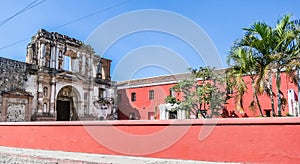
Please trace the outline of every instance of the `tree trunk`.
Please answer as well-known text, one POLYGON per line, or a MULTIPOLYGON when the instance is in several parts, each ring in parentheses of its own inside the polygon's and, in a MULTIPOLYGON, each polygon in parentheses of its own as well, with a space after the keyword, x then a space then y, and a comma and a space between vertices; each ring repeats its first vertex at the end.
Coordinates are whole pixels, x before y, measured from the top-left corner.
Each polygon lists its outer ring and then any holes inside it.
POLYGON ((257 103, 260 113, 261 117, 264 117, 261 107, 258 97, 258 95, 256 93, 255 96, 257 103))
POLYGON ((261 107, 258 97, 258 96, 254 87, 254 80, 252 77, 252 86, 256 100, 259 110, 261 117, 264 117, 261 107))
POLYGON ((281 100, 280 91, 280 87, 281 79, 280 70, 277 70, 276 77, 276 83, 277 97, 278 104, 277 107, 278 116, 281 116, 281 100))
POLYGON ((299 102, 300 96, 300 69, 299 67, 297 71, 298 75, 298 111, 296 109, 296 115, 297 117, 299 113, 297 112, 299 111, 300 107, 300 102, 299 104, 300 100, 299 102))
POLYGON ((274 104, 273 90, 272 87, 273 87, 272 83, 273 81, 272 74, 270 74, 269 77, 269 91, 271 102, 272 113, 274 117, 276 116, 274 104))

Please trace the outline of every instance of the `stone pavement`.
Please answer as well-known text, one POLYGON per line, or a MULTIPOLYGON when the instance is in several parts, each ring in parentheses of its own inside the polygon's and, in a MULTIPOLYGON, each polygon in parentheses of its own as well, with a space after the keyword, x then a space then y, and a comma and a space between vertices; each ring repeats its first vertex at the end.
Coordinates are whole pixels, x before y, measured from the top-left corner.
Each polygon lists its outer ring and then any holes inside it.
POLYGON ((18 164, 22 164, 26 163, 31 164, 31 163, 38 164, 66 164, 64 163, 79 164, 121 164, 215 164, 216 162, 197 161, 189 160, 162 159, 158 158, 133 157, 129 156, 104 155, 100 154, 78 153, 74 152, 52 151, 46 150, 26 149, 22 148, 18 148, 6 147, 0 146, 0 164, 4 163, 11 164, 11 163, 18 164))

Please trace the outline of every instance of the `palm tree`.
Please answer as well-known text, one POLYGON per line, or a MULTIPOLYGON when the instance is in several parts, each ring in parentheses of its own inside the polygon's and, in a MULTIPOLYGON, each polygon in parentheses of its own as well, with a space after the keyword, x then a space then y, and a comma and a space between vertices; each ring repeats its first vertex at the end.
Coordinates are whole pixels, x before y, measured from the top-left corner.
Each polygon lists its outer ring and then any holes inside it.
MULTIPOLYGON (((252 69, 248 71, 256 74, 255 80, 253 83, 254 93, 259 95, 263 94, 268 87, 269 90, 273 115, 275 115, 274 102, 273 93, 271 83, 272 85, 272 80, 267 77, 272 77, 271 67, 272 60, 271 55, 273 45, 272 34, 272 28, 263 22, 256 22, 248 28, 243 28, 246 32, 242 39, 235 43, 235 47, 240 47, 246 50, 246 51, 251 57, 254 64, 252 69), (269 88, 266 82, 269 80, 269 88)), ((256 98, 258 100, 257 95, 256 98)))
POLYGON ((255 101, 257 103, 261 117, 263 115, 261 107, 256 90, 255 89, 254 85, 256 77, 256 74, 254 70, 255 68, 255 61, 251 52, 248 52, 247 49, 239 47, 233 47, 229 54, 229 55, 227 59, 227 63, 231 66, 231 70, 229 72, 229 77, 233 78, 235 80, 230 80, 232 86, 235 86, 237 93, 235 96, 235 102, 237 110, 244 110, 243 107, 243 96, 247 89, 247 86, 243 78, 244 75, 249 75, 251 79, 252 87, 254 93, 253 94, 253 99, 251 103, 254 108, 255 101))
POLYGON ((297 30, 292 26, 294 26, 294 22, 290 20, 291 15, 286 15, 278 21, 276 26, 273 31, 273 34, 274 42, 276 46, 273 51, 273 64, 276 76, 276 87, 277 95, 278 107, 277 105, 278 111, 278 115, 281 116, 282 95, 281 88, 281 72, 285 69, 287 72, 296 66, 299 65, 299 60, 300 56, 299 51, 299 46, 296 45, 298 44, 294 44, 296 39, 299 35, 299 30, 297 30))
POLYGON ((272 81, 274 73, 276 78, 276 87, 278 106, 278 115, 281 115, 281 108, 282 92, 280 91, 281 77, 281 73, 283 69, 288 70, 293 70, 299 63, 299 43, 295 44, 297 37, 299 37, 299 29, 295 28, 294 23, 290 19, 290 15, 286 15, 276 23, 278 24, 273 28, 265 23, 263 22, 256 22, 248 28, 243 29, 247 32, 244 36, 240 41, 236 43, 235 47, 240 47, 246 49, 247 53, 252 54, 255 62, 254 72, 258 74, 257 75, 254 86, 256 93, 261 94, 265 91, 267 91, 267 93, 270 97, 273 116, 275 116, 274 98, 274 94, 273 90, 272 81))
MULTIPOLYGON (((296 79, 296 84, 299 84, 297 85, 298 89, 297 87, 298 91, 298 109, 300 109, 299 97, 300 95, 300 65, 296 66, 296 71, 294 72, 297 72, 292 74, 294 75, 296 74, 296 78, 292 78, 292 79, 296 79)), ((298 53, 299 55, 300 51, 300 36, 299 34, 296 38, 296 40, 294 42, 295 47, 296 51, 295 49, 294 53, 298 53)), ((294 26, 293 27, 295 31, 296 29, 299 33, 300 29, 300 20, 295 20, 294 22, 294 26)), ((295 114, 298 115, 298 113, 295 114)), ((291 76, 294 77, 295 77, 295 76, 291 76)))

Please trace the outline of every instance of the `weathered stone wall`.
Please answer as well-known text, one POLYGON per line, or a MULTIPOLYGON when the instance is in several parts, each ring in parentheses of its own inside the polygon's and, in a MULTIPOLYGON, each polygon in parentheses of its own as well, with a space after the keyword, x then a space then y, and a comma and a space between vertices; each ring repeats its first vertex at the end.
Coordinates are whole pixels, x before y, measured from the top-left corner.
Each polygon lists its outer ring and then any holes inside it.
MULTIPOLYGON (((90 117, 110 119, 114 108, 113 92, 110 92, 111 83, 110 74, 110 66, 111 60, 102 58, 94 53, 93 48, 76 39, 54 32, 49 32, 45 30, 39 30, 27 47, 26 62, 22 62, 0 57, 0 115, 2 121, 28 121, 43 120, 38 117, 55 120, 59 114, 57 113, 58 99, 60 91, 72 87, 72 94, 67 96, 70 105, 58 108, 68 112, 68 110, 77 112, 70 112, 70 114, 75 113, 83 117, 90 117), (105 97, 99 97, 98 90, 105 89, 105 97), (19 102, 24 99, 28 100, 25 104, 19 102), (97 73, 101 75, 101 78, 96 77, 97 73)), ((67 118, 69 114, 63 113, 67 118)), ((62 97, 67 98, 64 94, 62 97)))
POLYGON ((0 92, 14 90, 20 88, 18 89, 23 89, 24 85, 24 82, 27 81, 28 72, 26 70, 26 63, 9 59, 0 57, 0 92))
MULTIPOLYGON (((22 90, 26 91, 28 86, 33 85, 28 83, 28 79, 32 76, 33 78, 32 72, 33 74, 32 66, 29 64, 24 63, 26 62, 22 62, 0 57, 0 109, 1 113, 6 111, 7 112, 0 115, 4 116, 6 121, 13 122, 25 121, 25 109, 29 102, 25 99, 21 98, 9 98, 4 102, 2 95, 2 94, 17 90, 22 90), (2 104, 6 103, 6 105, 2 104)), ((33 92, 29 92, 30 95, 33 92)), ((1 120, 3 121, 3 117, 1 120)))
MULTIPOLYGON (((37 99, 38 95, 37 86, 38 88, 37 84, 37 80, 38 76, 33 74, 32 74, 27 77, 29 77, 27 81, 25 82, 24 87, 25 88, 27 92, 31 93, 31 94, 33 97, 32 105, 32 109, 37 109, 38 100, 37 99)), ((32 110, 33 113, 31 114, 34 114, 35 110, 32 110)))
POLYGON ((9 122, 16 122, 25 121, 25 110, 26 104, 29 102, 25 99, 15 98, 10 98, 8 101, 8 106, 6 116, 6 121, 9 122))

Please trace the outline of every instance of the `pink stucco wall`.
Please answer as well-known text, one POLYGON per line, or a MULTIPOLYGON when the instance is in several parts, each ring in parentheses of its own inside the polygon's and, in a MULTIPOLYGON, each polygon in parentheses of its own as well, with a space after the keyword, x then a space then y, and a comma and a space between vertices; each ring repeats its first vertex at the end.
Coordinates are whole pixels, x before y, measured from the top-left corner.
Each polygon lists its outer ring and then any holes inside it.
POLYGON ((37 122, 15 123, 0 123, 0 145, 4 146, 64 151, 106 154, 125 155, 167 158, 185 159, 211 161, 249 162, 270 163, 298 163, 300 159, 300 118, 251 118, 243 119, 181 120, 130 121, 76 122, 37 122))
MULTIPOLYGON (((149 119, 148 116, 149 112, 155 112, 155 107, 165 103, 165 99, 169 94, 169 89, 176 84, 164 84, 152 86, 149 83, 149 86, 135 87, 133 88, 119 89, 118 94, 121 98, 118 105, 120 111, 119 119, 128 119, 128 117, 131 112, 135 113, 136 119, 149 119), (154 90, 155 95, 153 100, 149 100, 149 90, 154 90), (131 93, 136 93, 136 101, 131 101, 131 93)), ((248 76, 244 76, 244 79, 248 88, 243 97, 243 101, 244 111, 236 111, 235 97, 236 91, 234 91, 234 94, 230 95, 232 98, 228 100, 226 104, 224 104, 229 112, 234 110, 238 116, 242 117, 246 112, 249 117, 256 117, 260 115, 257 105, 255 110, 251 110, 249 107, 253 98, 253 91, 252 87, 251 80, 248 76)), ((298 96, 298 91, 297 86, 285 73, 281 73, 281 90, 284 98, 288 99, 287 93, 289 89, 293 89, 298 96)), ((265 93, 258 96, 262 110, 262 111, 265 116, 265 109, 271 109, 271 101, 269 96, 265 93)), ((277 113, 277 95, 276 87, 275 78, 273 78, 273 92, 275 93, 274 98, 275 112, 277 113)), ((283 104, 282 115, 285 116, 289 113, 288 104, 284 105, 283 104)), ((182 100, 182 93, 176 93, 175 97, 179 100, 182 100)))

